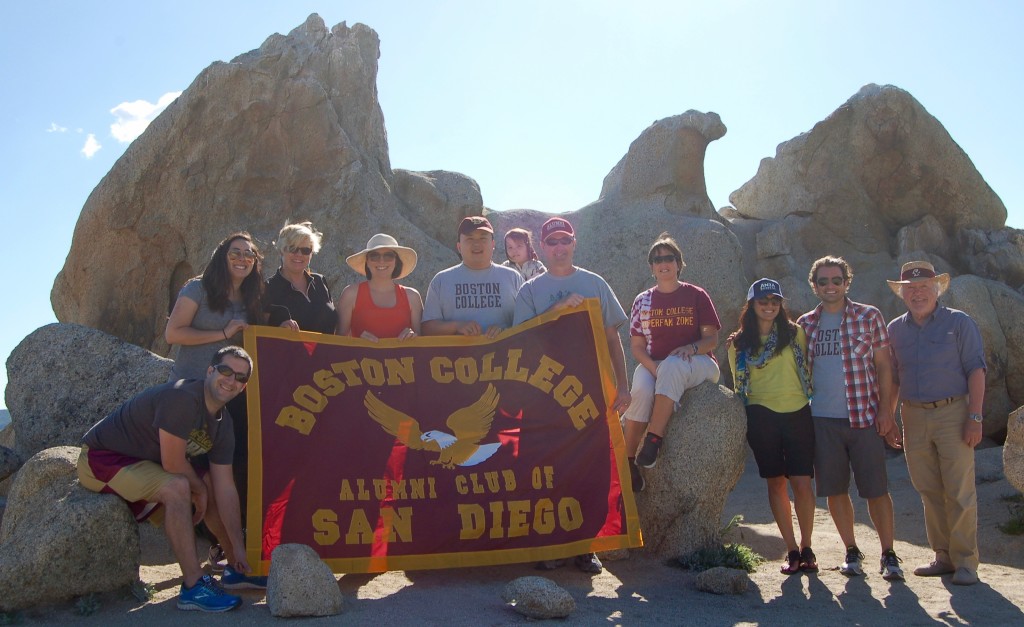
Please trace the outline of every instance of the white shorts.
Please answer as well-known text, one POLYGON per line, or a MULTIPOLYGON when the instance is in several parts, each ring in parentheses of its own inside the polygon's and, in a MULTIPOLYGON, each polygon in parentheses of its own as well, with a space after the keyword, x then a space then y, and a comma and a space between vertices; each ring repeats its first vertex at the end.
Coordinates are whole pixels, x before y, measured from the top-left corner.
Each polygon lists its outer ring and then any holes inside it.
POLYGON ((720 376, 720 371, 716 361, 707 355, 700 355, 687 359, 671 356, 658 363, 656 379, 647 368, 639 364, 634 373, 631 391, 631 404, 623 415, 623 419, 644 423, 649 422, 654 401, 654 397, 657 393, 670 398, 677 404, 686 390, 697 386, 706 381, 717 382, 720 376))

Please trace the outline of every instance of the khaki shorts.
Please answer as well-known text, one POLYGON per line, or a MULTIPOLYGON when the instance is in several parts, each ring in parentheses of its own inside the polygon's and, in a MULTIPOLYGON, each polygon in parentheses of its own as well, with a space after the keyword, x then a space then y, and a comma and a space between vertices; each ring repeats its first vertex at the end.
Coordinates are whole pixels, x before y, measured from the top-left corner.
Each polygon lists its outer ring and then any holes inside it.
POLYGON ((151 501, 152 497, 168 482, 175 479, 176 475, 166 471, 157 463, 119 454, 111 451, 92 450, 83 445, 77 466, 79 480, 82 486, 94 492, 116 494, 126 501, 137 521, 149 520, 155 524, 160 524, 164 516, 159 503, 151 501))

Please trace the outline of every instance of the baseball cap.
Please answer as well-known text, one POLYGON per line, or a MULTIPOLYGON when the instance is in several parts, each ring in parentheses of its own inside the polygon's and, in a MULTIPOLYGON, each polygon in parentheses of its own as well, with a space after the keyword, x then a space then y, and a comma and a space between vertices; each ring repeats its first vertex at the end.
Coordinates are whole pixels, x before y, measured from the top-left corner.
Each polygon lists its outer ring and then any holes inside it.
POLYGON ((777 296, 780 298, 785 298, 782 292, 780 284, 776 281, 768 278, 761 278, 751 284, 747 294, 747 300, 759 299, 772 295, 777 296))
POLYGON ((541 228, 541 241, 546 240, 549 236, 561 233, 574 238, 574 230, 571 224, 563 218, 555 217, 546 221, 541 228))
POLYGON ((495 232, 490 222, 485 218, 481 216, 470 216, 463 219, 460 224, 458 231, 458 235, 468 235, 476 230, 483 230, 492 234, 495 232))

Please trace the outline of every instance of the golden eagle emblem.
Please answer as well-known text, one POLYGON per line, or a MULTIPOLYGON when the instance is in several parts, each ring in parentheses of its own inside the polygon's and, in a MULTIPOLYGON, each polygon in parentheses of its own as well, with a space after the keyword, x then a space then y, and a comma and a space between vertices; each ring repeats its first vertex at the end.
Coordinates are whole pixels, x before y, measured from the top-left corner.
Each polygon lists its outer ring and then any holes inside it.
POLYGON ((422 434, 417 420, 389 406, 369 391, 365 395, 364 404, 368 411, 368 415, 388 433, 394 436, 410 449, 440 452, 438 459, 429 461, 431 465, 441 464, 445 469, 452 469, 456 466, 473 466, 486 460, 498 450, 500 443, 479 444, 480 440, 488 434, 497 408, 499 396, 493 384, 489 384, 480 399, 467 407, 460 408, 449 415, 446 424, 451 433, 433 429, 422 434))

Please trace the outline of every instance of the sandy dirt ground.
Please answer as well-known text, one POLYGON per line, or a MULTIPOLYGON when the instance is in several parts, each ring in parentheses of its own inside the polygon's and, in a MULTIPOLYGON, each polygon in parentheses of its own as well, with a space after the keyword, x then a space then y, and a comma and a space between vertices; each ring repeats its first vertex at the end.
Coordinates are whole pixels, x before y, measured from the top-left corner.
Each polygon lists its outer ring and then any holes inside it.
MULTIPOLYGON (((879 546, 863 502, 856 498, 858 545, 867 556, 865 577, 848 578, 837 571, 845 552, 822 499, 818 500, 814 537, 821 573, 784 576, 778 570, 785 551, 768 506, 764 483, 750 460, 723 513, 723 526, 735 514, 743 514, 744 522, 725 539, 744 542, 769 560, 751 575, 751 588, 743 595, 720 596, 696 591, 693 574, 633 551, 627 559, 605 562, 605 572, 593 577, 569 567, 545 574, 573 595, 578 609, 568 618, 557 622, 567 625, 885 625, 1024 625, 1024 537, 1003 535, 996 526, 1009 518, 1009 507, 1000 497, 1016 493, 1001 474, 1001 448, 978 451, 979 524, 981 553, 980 583, 970 587, 955 587, 948 578, 913 577, 912 569, 933 559, 925 538, 920 501, 910 482, 902 455, 890 457, 888 468, 896 515, 896 550, 903 560, 907 582, 886 582, 878 573, 879 546)), ((533 623, 516 613, 500 599, 505 584, 519 576, 540 574, 528 564, 491 567, 339 576, 339 586, 346 600, 341 616, 302 620, 303 624, 346 624, 509 625, 533 623)), ((155 598, 143 604, 123 592, 102 595, 98 612, 80 617, 71 604, 22 613, 24 624, 173 625, 198 623, 217 625, 281 624, 270 614, 262 591, 242 592, 245 602, 239 610, 217 615, 181 612, 174 607, 181 576, 159 531, 144 529, 142 579, 156 588, 155 598)))

